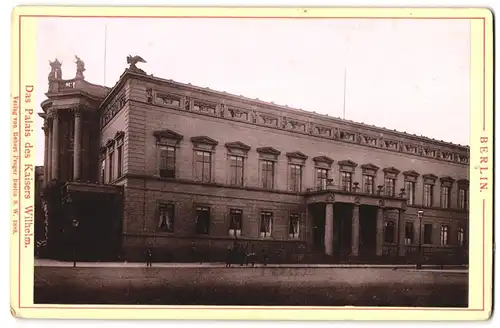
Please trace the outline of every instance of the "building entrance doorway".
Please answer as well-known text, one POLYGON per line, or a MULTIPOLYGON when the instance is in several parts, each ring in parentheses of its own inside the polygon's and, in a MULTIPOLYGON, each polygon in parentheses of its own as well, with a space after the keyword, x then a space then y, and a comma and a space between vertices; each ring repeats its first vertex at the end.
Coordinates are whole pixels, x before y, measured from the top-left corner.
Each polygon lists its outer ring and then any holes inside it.
POLYGON ((334 203, 334 229, 333 252, 335 259, 342 261, 347 259, 351 253, 352 245, 351 247, 352 235, 352 215, 353 205, 344 203, 334 203))
POLYGON ((372 258, 376 256, 376 252, 377 220, 377 207, 373 206, 367 206, 361 205, 359 212, 360 223, 359 242, 359 257, 363 259, 368 259, 372 258))

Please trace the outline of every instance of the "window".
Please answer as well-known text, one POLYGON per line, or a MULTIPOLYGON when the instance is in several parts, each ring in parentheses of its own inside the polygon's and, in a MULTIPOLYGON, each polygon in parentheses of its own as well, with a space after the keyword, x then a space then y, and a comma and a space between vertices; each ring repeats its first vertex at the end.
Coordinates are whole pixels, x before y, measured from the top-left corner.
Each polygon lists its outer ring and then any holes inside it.
POLYGON ((464 246, 465 244, 465 233, 463 228, 459 228, 457 232, 457 237, 458 245, 460 246, 464 246))
POLYGON ((100 183, 104 184, 105 182, 105 171, 106 163, 105 159, 102 159, 100 163, 100 183))
POLYGON ((290 191, 295 192, 300 192, 301 190, 302 165, 292 164, 290 164, 290 191))
POLYGON ((317 187, 323 190, 326 189, 328 181, 328 171, 327 169, 317 168, 317 187))
POLYGON ((363 190, 365 193, 372 194, 374 193, 374 177, 369 175, 364 175, 363 180, 363 190))
POLYGON ((442 227, 441 225, 440 239, 441 237, 441 245, 448 245, 449 241, 448 237, 449 235, 449 228, 447 225, 443 225, 442 227))
POLYGON ((424 184, 424 206, 427 207, 432 207, 433 205, 433 188, 434 186, 430 184, 424 184))
POLYGON ((298 239, 299 237, 300 219, 300 215, 298 214, 291 214, 289 220, 289 238, 294 239, 298 239))
POLYGON ((232 185, 243 186, 244 178, 243 173, 244 175, 244 165, 243 167, 244 158, 240 156, 236 156, 232 155, 230 157, 230 184, 232 185))
POLYGON ((405 225, 405 243, 406 245, 410 245, 413 244, 414 240, 414 226, 413 222, 406 222, 405 225))
POLYGON ((242 224, 242 210, 236 209, 230 209, 230 218, 229 235, 232 236, 237 236, 237 237, 241 236, 242 224))
POLYGON ((385 178, 385 188, 386 196, 394 197, 395 195, 395 182, 396 180, 392 178, 385 178))
POLYGON ((395 223, 392 221, 387 221, 385 222, 384 231, 384 242, 387 243, 394 243, 395 227, 395 223))
POLYGON ((208 235, 209 233, 210 217, 210 208, 206 207, 199 206, 197 207, 196 208, 196 234, 204 235, 208 235))
POLYGON ((408 205, 413 205, 415 202, 415 182, 411 181, 406 181, 405 184, 406 193, 407 201, 408 205))
POLYGON ((262 175, 262 187, 264 188, 271 189, 273 188, 274 176, 274 162, 272 161, 263 160, 261 161, 262 175))
POLYGON ((342 171, 341 174, 341 185, 343 190, 347 191, 351 191, 352 187, 352 173, 350 172, 346 172, 342 171))
POLYGON ((168 232, 174 232, 174 205, 172 204, 161 204, 159 208, 159 217, 158 228, 161 230, 168 232))
POLYGON ((172 146, 159 146, 160 154, 160 177, 171 178, 175 178, 175 170, 176 152, 176 148, 172 146))
POLYGON ((467 191, 466 189, 462 188, 460 188, 459 191, 459 208, 463 210, 467 209, 468 208, 467 191))
POLYGON ((117 177, 121 177, 123 172, 123 143, 120 143, 117 147, 117 177))
POLYGON ((273 218, 273 214, 270 212, 263 212, 261 213, 260 232, 260 237, 271 237, 272 233, 273 218))
POLYGON ((424 235, 423 239, 424 239, 423 243, 426 244, 432 244, 432 224, 425 224, 424 227, 424 235))
POLYGON ((196 177, 199 181, 206 182, 210 182, 211 180, 211 153, 206 151, 196 151, 196 177))
POLYGON ((441 186, 441 206, 444 208, 449 208, 450 206, 450 187, 446 186, 441 186))
POLYGON ((114 165, 114 161, 113 160, 114 156, 114 152, 112 151, 111 150, 108 156, 109 156, 109 160, 108 169, 109 169, 108 176, 108 182, 111 182, 114 178, 114 174, 113 176, 114 171, 113 169, 114 165))

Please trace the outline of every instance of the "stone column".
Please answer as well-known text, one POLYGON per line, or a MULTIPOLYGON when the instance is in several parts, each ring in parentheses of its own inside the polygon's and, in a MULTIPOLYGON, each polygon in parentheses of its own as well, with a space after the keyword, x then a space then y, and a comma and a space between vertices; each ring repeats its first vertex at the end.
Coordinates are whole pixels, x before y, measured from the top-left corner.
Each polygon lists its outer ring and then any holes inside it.
POLYGON ((51 181, 52 173, 51 175, 52 163, 52 123, 49 117, 47 120, 47 127, 48 133, 47 140, 48 138, 47 155, 47 182, 51 181))
POLYGON ((399 243, 398 250, 398 255, 401 257, 405 256, 406 251, 405 246, 405 224, 404 215, 405 211, 404 209, 400 209, 398 210, 399 214, 398 219, 399 229, 398 234, 399 238, 398 239, 399 243))
POLYGON ((43 169, 44 175, 44 180, 43 185, 47 187, 47 182, 49 181, 48 166, 48 161, 49 133, 48 126, 47 122, 45 122, 43 127, 44 135, 44 171, 43 169))
POLYGON ((53 116, 52 131, 52 143, 51 174, 51 178, 54 179, 58 180, 59 178, 59 142, 59 119, 58 114, 56 111, 53 116))
POLYGON ((76 109, 74 113, 75 124, 74 125, 74 144, 73 173, 73 180, 77 181, 81 179, 81 154, 82 132, 81 113, 79 109, 76 109))
POLYGON ((376 236, 376 255, 378 256, 382 256, 382 248, 384 240, 384 220, 383 216, 384 214, 384 209, 380 206, 377 211, 377 216, 376 229, 377 227, 376 236))
POLYGON ((359 227, 360 229, 359 220, 359 205, 355 204, 353 205, 352 218, 352 241, 351 256, 354 257, 358 257, 359 255, 359 227))
POLYGON ((334 227, 333 224, 334 215, 333 202, 328 202, 326 203, 325 214, 325 235, 324 240, 325 250, 325 254, 331 256, 333 255, 333 239, 334 235, 333 231, 334 227))

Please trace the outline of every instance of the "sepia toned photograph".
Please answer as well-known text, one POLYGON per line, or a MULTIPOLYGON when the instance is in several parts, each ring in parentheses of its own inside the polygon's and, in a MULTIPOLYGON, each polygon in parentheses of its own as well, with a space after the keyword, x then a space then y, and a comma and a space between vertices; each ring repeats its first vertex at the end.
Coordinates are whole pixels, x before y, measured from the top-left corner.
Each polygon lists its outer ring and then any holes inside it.
MULTIPOLYGON (((478 84, 471 83, 478 58, 478 32, 487 33, 472 17, 424 17, 307 17, 309 11, 300 9, 304 17, 205 16, 39 16, 24 28, 35 35, 29 51, 35 53, 31 82, 18 82, 23 95, 18 106, 30 105, 22 111, 19 141, 33 166, 33 206, 21 207, 19 247, 32 250, 32 255, 19 251, 19 263, 31 255, 32 286, 23 287, 37 309, 53 306, 152 306, 159 307, 192 306, 305 309, 324 308, 466 310, 480 303, 472 298, 471 280, 485 279, 485 263, 487 199, 474 201, 471 179, 476 193, 492 193, 489 179, 486 99, 475 117, 471 106, 477 103, 478 84), (473 203, 475 208, 475 227, 469 220, 473 203), (483 125, 481 138, 471 127, 483 125), (473 147, 481 143, 481 158, 473 147)), ((482 311, 486 311, 486 286, 482 280, 482 311)), ((29 188, 20 183, 19 192, 26 196, 29 188)), ((26 179, 26 167, 19 158, 22 176, 26 179)))

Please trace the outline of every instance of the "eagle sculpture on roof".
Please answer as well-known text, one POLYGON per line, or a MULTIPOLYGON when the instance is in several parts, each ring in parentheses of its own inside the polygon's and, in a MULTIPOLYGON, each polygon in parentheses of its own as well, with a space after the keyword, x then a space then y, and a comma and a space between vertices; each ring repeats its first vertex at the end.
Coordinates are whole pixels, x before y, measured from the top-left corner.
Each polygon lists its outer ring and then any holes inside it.
POLYGON ((136 64, 140 62, 142 63, 146 63, 146 61, 141 57, 137 55, 135 56, 128 55, 127 58, 127 63, 131 65, 130 66, 129 69, 134 70, 138 70, 136 64))

